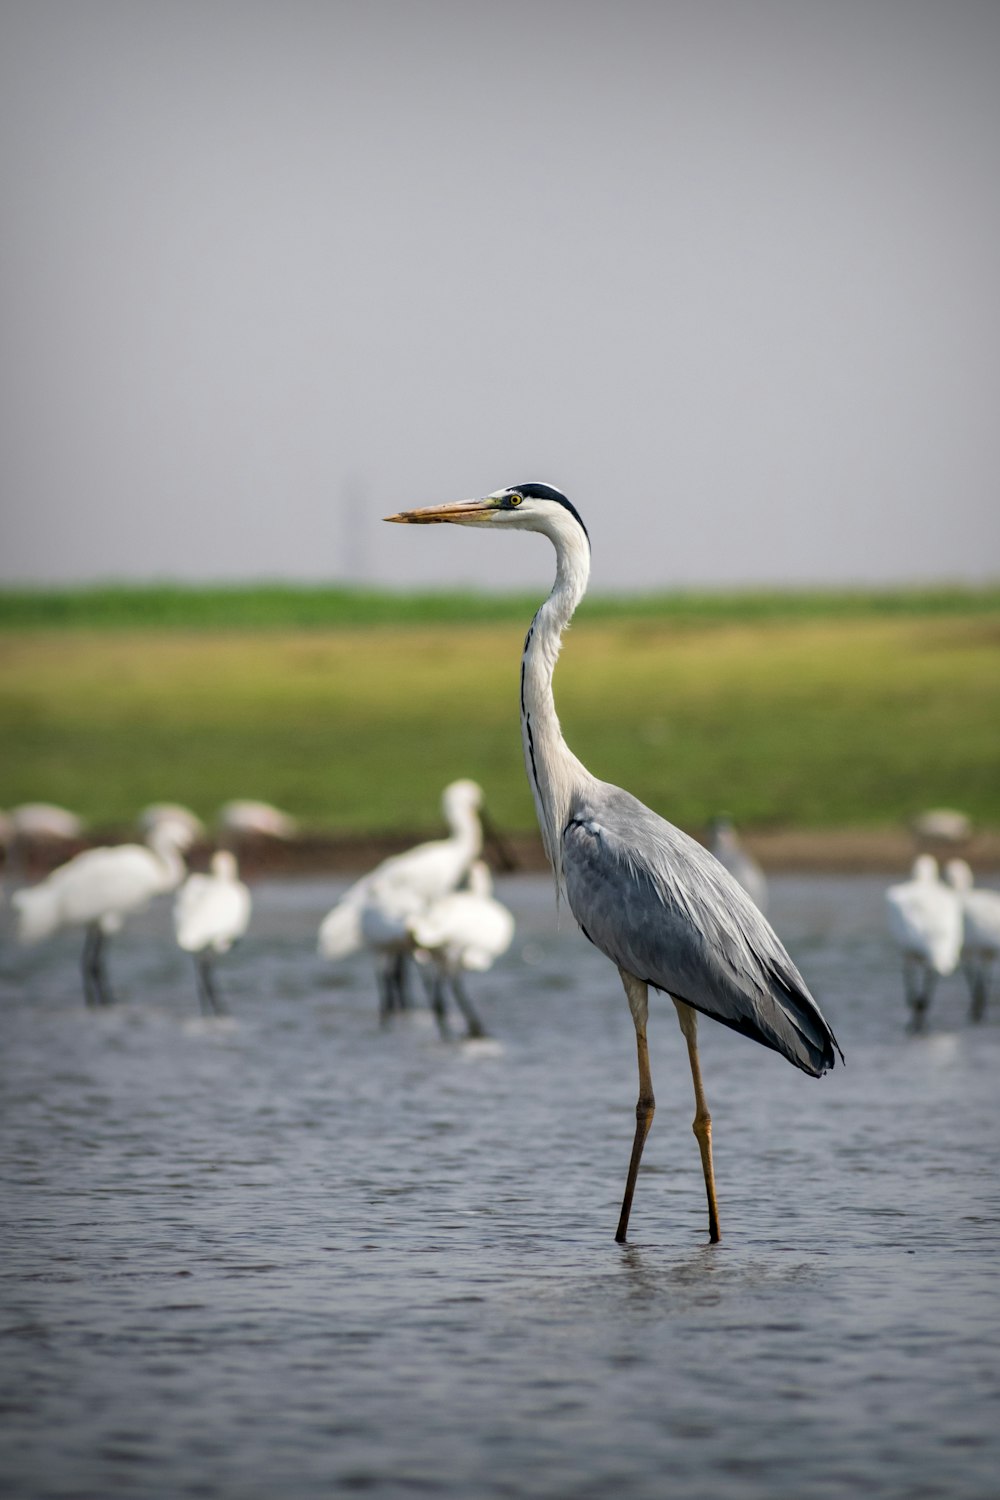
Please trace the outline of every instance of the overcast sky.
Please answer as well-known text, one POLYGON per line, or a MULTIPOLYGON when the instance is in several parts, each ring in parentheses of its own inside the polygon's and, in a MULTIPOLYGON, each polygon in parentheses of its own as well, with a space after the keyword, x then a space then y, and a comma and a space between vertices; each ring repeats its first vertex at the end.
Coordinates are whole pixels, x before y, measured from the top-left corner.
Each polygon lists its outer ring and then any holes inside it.
POLYGON ((1000 5, 994 0, 530 0, 265 0, 4 0, 0 8, 0 286, 0 581, 285 578, 531 586, 550 577, 548 545, 538 538, 382 526, 384 513, 540 478, 566 489, 590 525, 596 588, 1000 577, 1000 5))

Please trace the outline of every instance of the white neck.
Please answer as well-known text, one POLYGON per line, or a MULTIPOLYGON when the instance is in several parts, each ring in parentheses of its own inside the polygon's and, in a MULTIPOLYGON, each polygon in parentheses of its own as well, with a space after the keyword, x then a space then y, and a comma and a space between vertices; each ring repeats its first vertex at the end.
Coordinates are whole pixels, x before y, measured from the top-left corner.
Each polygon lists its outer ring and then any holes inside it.
POLYGON ((153 831, 148 835, 147 843, 163 870, 163 890, 172 890, 180 883, 186 873, 186 867, 180 851, 183 843, 183 837, 179 831, 166 823, 155 825, 153 831))
POLYGON ((585 534, 570 514, 546 517, 545 531, 555 547, 557 559, 556 577, 552 590, 536 614, 527 634, 521 668, 521 724, 525 761, 546 853, 560 887, 562 883, 561 840, 574 788, 594 780, 565 744, 556 711, 551 683, 563 633, 587 587, 590 567, 590 548, 585 534))
POLYGON ((478 810, 471 801, 456 797, 448 805, 445 810, 451 833, 451 837, 460 844, 470 862, 480 854, 482 847, 482 828, 478 810))

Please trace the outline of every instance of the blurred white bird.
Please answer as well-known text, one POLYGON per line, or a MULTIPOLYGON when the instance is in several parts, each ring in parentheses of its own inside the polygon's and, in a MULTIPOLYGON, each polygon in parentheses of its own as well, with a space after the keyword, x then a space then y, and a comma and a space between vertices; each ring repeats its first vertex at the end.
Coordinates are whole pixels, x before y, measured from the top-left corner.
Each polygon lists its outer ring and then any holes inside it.
POLYGON ((225 1007, 216 989, 213 966, 215 956, 226 952, 246 933, 251 913, 251 897, 247 886, 240 880, 236 858, 229 850, 219 850, 212 856, 210 874, 191 874, 179 889, 174 906, 174 924, 178 946, 193 956, 199 1001, 203 1014, 225 1014, 225 1007))
POLYGON ((165 821, 184 826, 188 830, 191 844, 205 839, 206 830, 203 822, 192 810, 181 804, 166 802, 160 802, 147 805, 142 809, 137 818, 137 824, 145 838, 157 824, 165 821))
POLYGON ((432 901, 453 891, 462 881, 482 848, 482 828, 479 813, 483 793, 476 782, 464 778, 446 786, 442 795, 442 811, 451 833, 448 838, 425 843, 385 860, 349 888, 325 918, 319 930, 318 949, 321 956, 337 961, 367 946, 376 956, 383 1018, 403 1001, 403 973, 410 944, 406 923, 410 917, 432 901))
POLYGON ((963 920, 963 943, 961 959, 971 993, 971 1019, 979 1022, 984 1016, 988 1002, 993 968, 1000 956, 1000 892, 990 889, 974 888, 971 868, 965 860, 954 859, 945 866, 946 879, 959 896, 963 920))
POLYGON ((85 850, 57 868, 42 883, 17 891, 11 899, 18 918, 20 939, 27 944, 43 940, 64 926, 83 925, 86 929, 82 966, 85 999, 89 1007, 113 1003, 104 963, 104 939, 120 929, 126 916, 145 906, 155 895, 175 889, 186 872, 181 852, 188 846, 188 834, 182 826, 163 822, 153 830, 146 845, 126 845, 85 850))
POLYGON ((294 838, 298 832, 298 824, 289 814, 265 802, 250 800, 234 800, 226 803, 217 811, 216 822, 220 834, 238 839, 263 837, 284 840, 294 838))
POLYGON ((932 855, 922 854, 914 862, 910 881, 890 886, 886 893, 889 932, 902 952, 905 997, 913 1013, 912 1022, 915 1031, 923 1025, 939 977, 953 973, 957 967, 962 946, 963 925, 962 910, 957 893, 939 879, 937 862, 932 855))
POLYGON ((509 910, 493 897, 491 873, 483 861, 476 860, 469 871, 468 889, 455 891, 438 899, 409 919, 408 927, 418 958, 430 964, 434 971, 432 1005, 443 1035, 447 1034, 445 990, 449 988, 466 1021, 468 1036, 482 1038, 486 1033, 462 983, 464 971, 485 972, 511 945, 515 928, 514 919, 509 910))
POLYGON ((718 816, 711 822, 709 847, 711 852, 747 892, 761 912, 766 912, 768 898, 767 880, 760 865, 743 846, 730 819, 724 816, 718 816))
POLYGON ((933 808, 916 815, 910 822, 910 830, 918 844, 927 844, 941 851, 949 847, 954 848, 968 841, 972 833, 971 819, 963 812, 949 808, 933 808))
POLYGON ((385 1024, 394 1010, 405 1009, 409 1002, 406 982, 408 961, 413 951, 413 944, 408 925, 412 916, 423 907, 423 900, 410 886, 375 877, 366 887, 357 909, 361 943, 374 957, 381 1020, 385 1024))
POLYGON ((35 802, 17 805, 5 814, 0 814, 0 846, 4 851, 4 878, 14 885, 26 879, 32 850, 44 850, 49 856, 60 845, 74 842, 83 835, 83 821, 75 814, 62 807, 50 803, 35 802))
POLYGON ((39 802, 21 804, 11 809, 7 815, 7 822, 12 836, 26 841, 37 840, 54 840, 71 841, 80 837, 83 831, 83 821, 75 814, 57 805, 39 802))

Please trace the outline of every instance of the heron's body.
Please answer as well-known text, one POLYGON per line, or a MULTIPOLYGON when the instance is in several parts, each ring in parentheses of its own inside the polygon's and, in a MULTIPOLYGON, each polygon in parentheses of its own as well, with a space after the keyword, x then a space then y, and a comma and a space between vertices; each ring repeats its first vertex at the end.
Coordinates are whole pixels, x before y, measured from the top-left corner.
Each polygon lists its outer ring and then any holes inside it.
POLYGON ((589 537, 578 513, 559 491, 534 483, 500 491, 484 499, 402 513, 393 520, 421 523, 447 522, 540 531, 549 537, 556 551, 556 579, 528 630, 521 668, 520 710, 525 760, 545 848, 559 886, 585 934, 619 969, 636 1029, 640 1085, 636 1130, 617 1238, 625 1239, 638 1166, 654 1108, 646 1035, 649 986, 672 996, 688 1046, 696 1097, 695 1132, 699 1142, 709 1203, 710 1239, 720 1238, 711 1153, 711 1120, 704 1100, 696 1042, 696 1013, 700 1011, 776 1050, 804 1071, 817 1076, 834 1065, 835 1038, 784 948, 746 892, 708 852, 626 792, 591 775, 564 742, 555 708, 551 680, 563 633, 587 586, 590 561, 589 537))
POLYGON ((972 1002, 971 1019, 978 1021, 985 1015, 994 969, 1000 959, 1000 892, 991 889, 975 888, 971 869, 965 860, 950 860, 946 867, 946 876, 951 887, 957 892, 962 912, 962 941, 961 962, 969 984, 972 1002))
POLYGON ((795 965, 747 892, 706 849, 625 791, 606 783, 597 783, 593 792, 574 797, 563 839, 563 858, 569 906, 588 938, 622 970, 778 1052, 807 1073, 818 1076, 834 1065, 833 1040, 795 965), (609 905, 607 892, 615 888, 614 906, 609 905))
POLYGON ((126 916, 145 907, 152 898, 175 888, 185 875, 181 851, 186 845, 185 830, 165 823, 153 831, 147 845, 127 845, 87 850, 67 861, 37 885, 16 892, 12 900, 19 919, 19 937, 26 943, 39 942, 65 926, 84 926, 87 931, 83 962, 85 997, 89 1005, 108 1004, 112 999, 103 964, 103 939, 120 929, 126 916))
POLYGON ((914 1030, 923 1026, 939 978, 953 973, 958 966, 962 945, 962 909, 958 894, 939 879, 937 861, 926 853, 915 860, 910 880, 893 885, 886 892, 888 931, 902 954, 905 998, 911 1009, 914 1030))
POLYGON ((178 891, 174 909, 174 923, 178 946, 194 957, 200 1004, 204 1013, 222 1013, 224 1009, 214 983, 213 958, 228 951, 246 932, 251 914, 251 896, 248 888, 239 878, 235 857, 228 851, 219 851, 213 856, 211 874, 191 874, 178 891))

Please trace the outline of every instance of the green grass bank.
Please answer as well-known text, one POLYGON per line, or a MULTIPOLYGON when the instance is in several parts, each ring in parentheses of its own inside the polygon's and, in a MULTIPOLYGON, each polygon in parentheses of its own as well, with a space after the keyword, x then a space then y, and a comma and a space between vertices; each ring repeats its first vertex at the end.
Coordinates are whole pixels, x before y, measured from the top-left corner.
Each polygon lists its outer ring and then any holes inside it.
MULTIPOLYGON (((230 796, 254 796, 277 802, 316 827, 345 832, 437 829, 440 786, 459 774, 481 780, 496 818, 513 830, 535 826, 522 766, 517 716, 518 666, 523 635, 538 598, 444 594, 407 596, 322 589, 186 589, 167 587, 0 594, 0 806, 36 798, 66 803, 98 825, 125 824, 147 800, 182 800, 206 816, 230 796)), ((721 808, 749 827, 889 827, 929 804, 956 804, 985 826, 1000 826, 1000 589, 895 592, 709 595, 586 601, 566 639, 555 682, 566 739, 596 774, 621 783, 675 821, 694 830, 721 808)))
MULTIPOLYGON (((298 630, 354 628, 373 625, 528 622, 539 602, 539 593, 491 593, 471 591, 433 591, 411 592, 342 587, 276 584, 200 586, 165 583, 145 585, 102 585, 74 588, 32 588, 0 590, 0 632, 68 628, 131 630, 298 630)), ((940 615, 1000 615, 999 584, 978 588, 947 586, 894 589, 675 591, 668 593, 587 596, 577 618, 590 621, 647 619, 688 625, 735 624, 772 620, 847 619, 940 615)))

